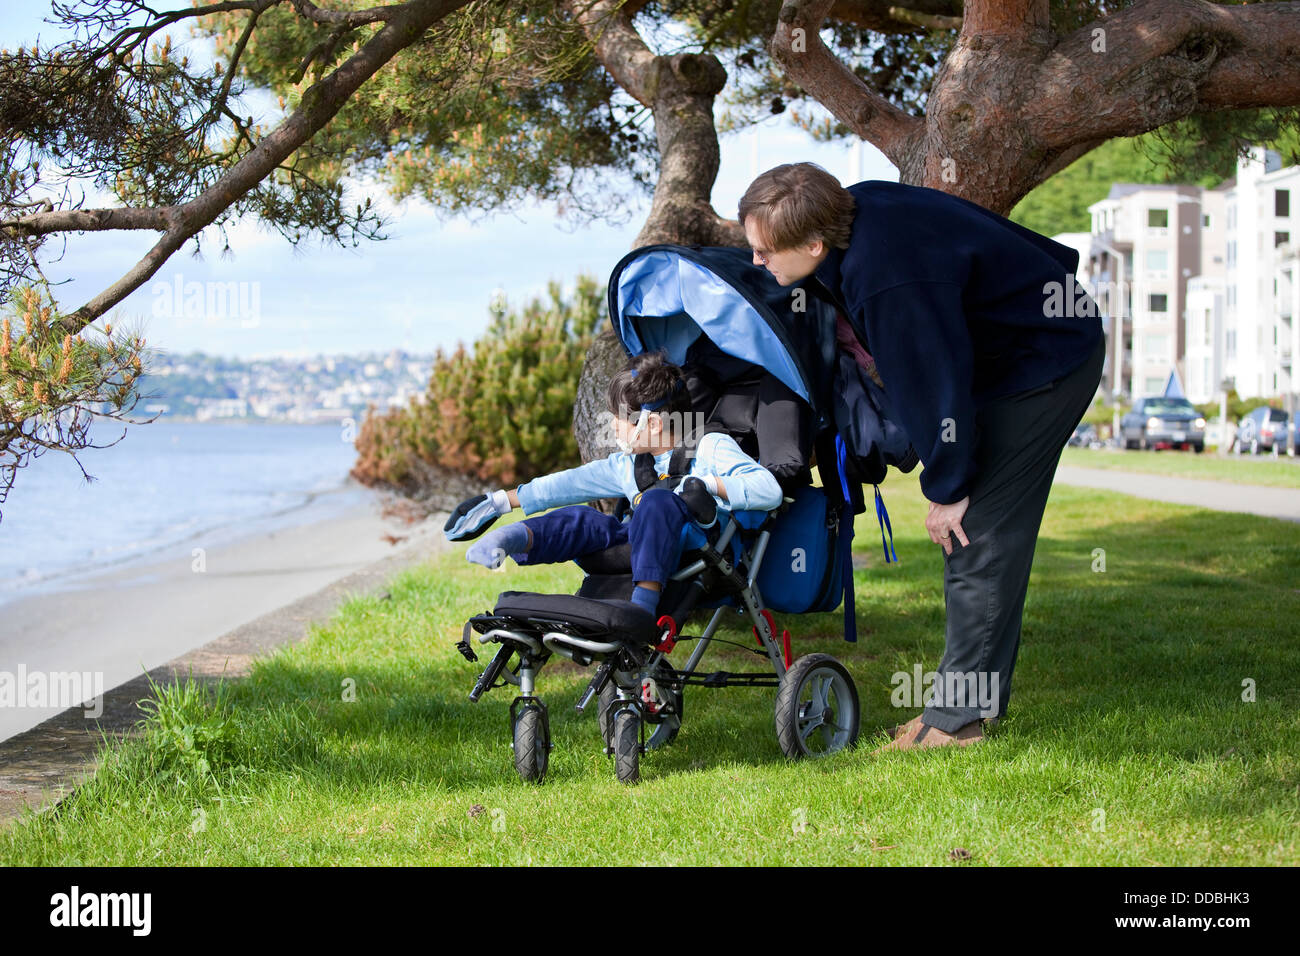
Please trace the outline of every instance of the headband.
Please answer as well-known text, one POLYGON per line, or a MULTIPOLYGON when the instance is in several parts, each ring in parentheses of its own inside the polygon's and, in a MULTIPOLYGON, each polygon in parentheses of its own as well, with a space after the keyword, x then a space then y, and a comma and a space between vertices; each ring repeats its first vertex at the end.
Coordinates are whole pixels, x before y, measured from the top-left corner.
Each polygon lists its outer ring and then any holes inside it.
MULTIPOLYGON (((641 403, 640 408, 653 411, 665 406, 678 392, 680 392, 685 383, 684 377, 678 377, 666 395, 654 401, 646 402, 641 403)), ((634 378, 637 376, 638 369, 631 369, 631 377, 634 378)))

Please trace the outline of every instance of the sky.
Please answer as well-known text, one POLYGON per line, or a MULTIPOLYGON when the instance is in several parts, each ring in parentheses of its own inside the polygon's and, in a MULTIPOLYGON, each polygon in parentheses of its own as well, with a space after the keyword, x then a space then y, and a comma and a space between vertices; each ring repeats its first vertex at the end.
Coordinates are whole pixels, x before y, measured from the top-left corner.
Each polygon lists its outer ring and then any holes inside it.
MULTIPOLYGON (((175 353, 199 351, 244 358, 389 351, 398 348, 422 354, 472 341, 489 323, 488 303, 499 293, 513 306, 544 294, 553 279, 571 292, 576 275, 586 272, 604 282, 617 261, 630 249, 649 209, 649 197, 638 201, 626 223, 574 225, 558 216, 553 203, 532 203, 517 212, 474 217, 448 217, 418 199, 397 205, 362 183, 354 186, 390 213, 386 240, 344 249, 306 241, 297 248, 249 219, 228 230, 232 256, 219 256, 220 242, 211 229, 203 234, 203 258, 193 258, 188 244, 113 312, 113 322, 142 328, 149 347, 175 353), (197 302, 213 293, 227 297, 227 307, 196 314, 197 302)), ((744 132, 721 137, 721 169, 711 197, 716 211, 733 218, 739 197, 757 173, 786 162, 816 161, 847 185, 864 179, 898 180, 897 169, 872 145, 815 143, 782 114, 744 132)), ((121 277, 157 240, 154 233, 109 232, 67 235, 66 251, 45 269, 51 281, 67 280, 57 293, 63 308, 74 309, 121 277)), ((43 47, 64 38, 58 29, 41 21, 50 14, 50 0, 1 0, 0 46, 11 49, 39 38, 43 47)), ((175 32, 172 50, 205 57, 204 43, 175 32)), ((47 243, 47 262, 60 251, 61 241, 47 243)))

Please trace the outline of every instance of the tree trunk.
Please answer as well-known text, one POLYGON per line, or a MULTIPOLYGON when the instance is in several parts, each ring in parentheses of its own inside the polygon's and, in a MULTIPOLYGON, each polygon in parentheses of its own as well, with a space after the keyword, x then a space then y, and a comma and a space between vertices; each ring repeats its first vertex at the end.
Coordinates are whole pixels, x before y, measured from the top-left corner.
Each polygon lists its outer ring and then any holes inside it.
MULTIPOLYGON (((597 58, 628 93, 652 110, 661 167, 648 218, 636 238, 634 248, 659 243, 748 246, 738 221, 725 219, 713 209, 710 198, 719 168, 720 152, 713 116, 713 101, 726 83, 726 70, 712 54, 656 55, 636 32, 627 9, 610 0, 569 0, 565 7, 593 41, 597 58)), ((627 362, 627 354, 609 326, 597 336, 585 359, 574 407, 573 430, 583 462, 605 457, 617 449, 605 424, 608 382, 627 362)), ((614 504, 607 499, 599 505, 606 510, 614 504)))

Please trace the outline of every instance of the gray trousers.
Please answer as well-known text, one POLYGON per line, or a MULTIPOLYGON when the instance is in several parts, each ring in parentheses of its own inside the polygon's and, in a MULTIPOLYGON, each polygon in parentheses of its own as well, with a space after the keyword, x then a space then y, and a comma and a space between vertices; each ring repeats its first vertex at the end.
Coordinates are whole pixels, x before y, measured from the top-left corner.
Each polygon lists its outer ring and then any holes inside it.
POLYGON ((1104 337, 1082 366, 1047 385, 991 402, 976 412, 976 470, 967 510, 961 524, 970 544, 964 547, 953 535, 951 554, 945 557, 944 592, 946 611, 945 650, 933 686, 933 695, 921 721, 949 734, 982 717, 1000 717, 1005 713, 1021 634, 1021 621, 1038 531, 1062 449, 1094 399, 1106 354, 1104 337))

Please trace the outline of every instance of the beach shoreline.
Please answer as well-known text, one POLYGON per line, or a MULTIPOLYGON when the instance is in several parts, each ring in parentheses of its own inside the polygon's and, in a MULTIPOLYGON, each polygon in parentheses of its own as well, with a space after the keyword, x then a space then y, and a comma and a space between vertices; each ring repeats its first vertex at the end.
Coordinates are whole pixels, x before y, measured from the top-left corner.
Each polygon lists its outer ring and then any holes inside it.
MULTIPOLYGON (((413 524, 381 514, 388 496, 366 488, 344 486, 336 493, 326 492, 287 521, 250 520, 244 533, 229 527, 173 545, 154 555, 59 582, 58 588, 9 595, 0 608, 0 683, 7 674, 11 686, 20 668, 26 675, 93 674, 95 690, 112 688, 213 641, 262 615, 269 614, 397 554, 427 553, 443 544, 440 521, 430 519, 413 524)), ((48 706, 39 694, 25 700, 19 687, 18 699, 0 707, 0 742, 30 729, 78 702, 60 701, 48 706)))
POLYGON ((309 594, 241 624, 212 641, 173 658, 105 692, 99 702, 99 715, 90 720, 81 707, 69 707, 31 728, 0 741, 0 827, 32 810, 40 811, 56 804, 94 771, 104 736, 115 740, 131 735, 143 714, 137 703, 151 695, 150 681, 159 686, 191 678, 206 683, 248 675, 253 659, 281 646, 305 640, 312 624, 327 622, 345 600, 379 591, 404 569, 432 558, 449 548, 439 529, 445 515, 432 515, 420 533, 411 535, 385 556, 309 594))

